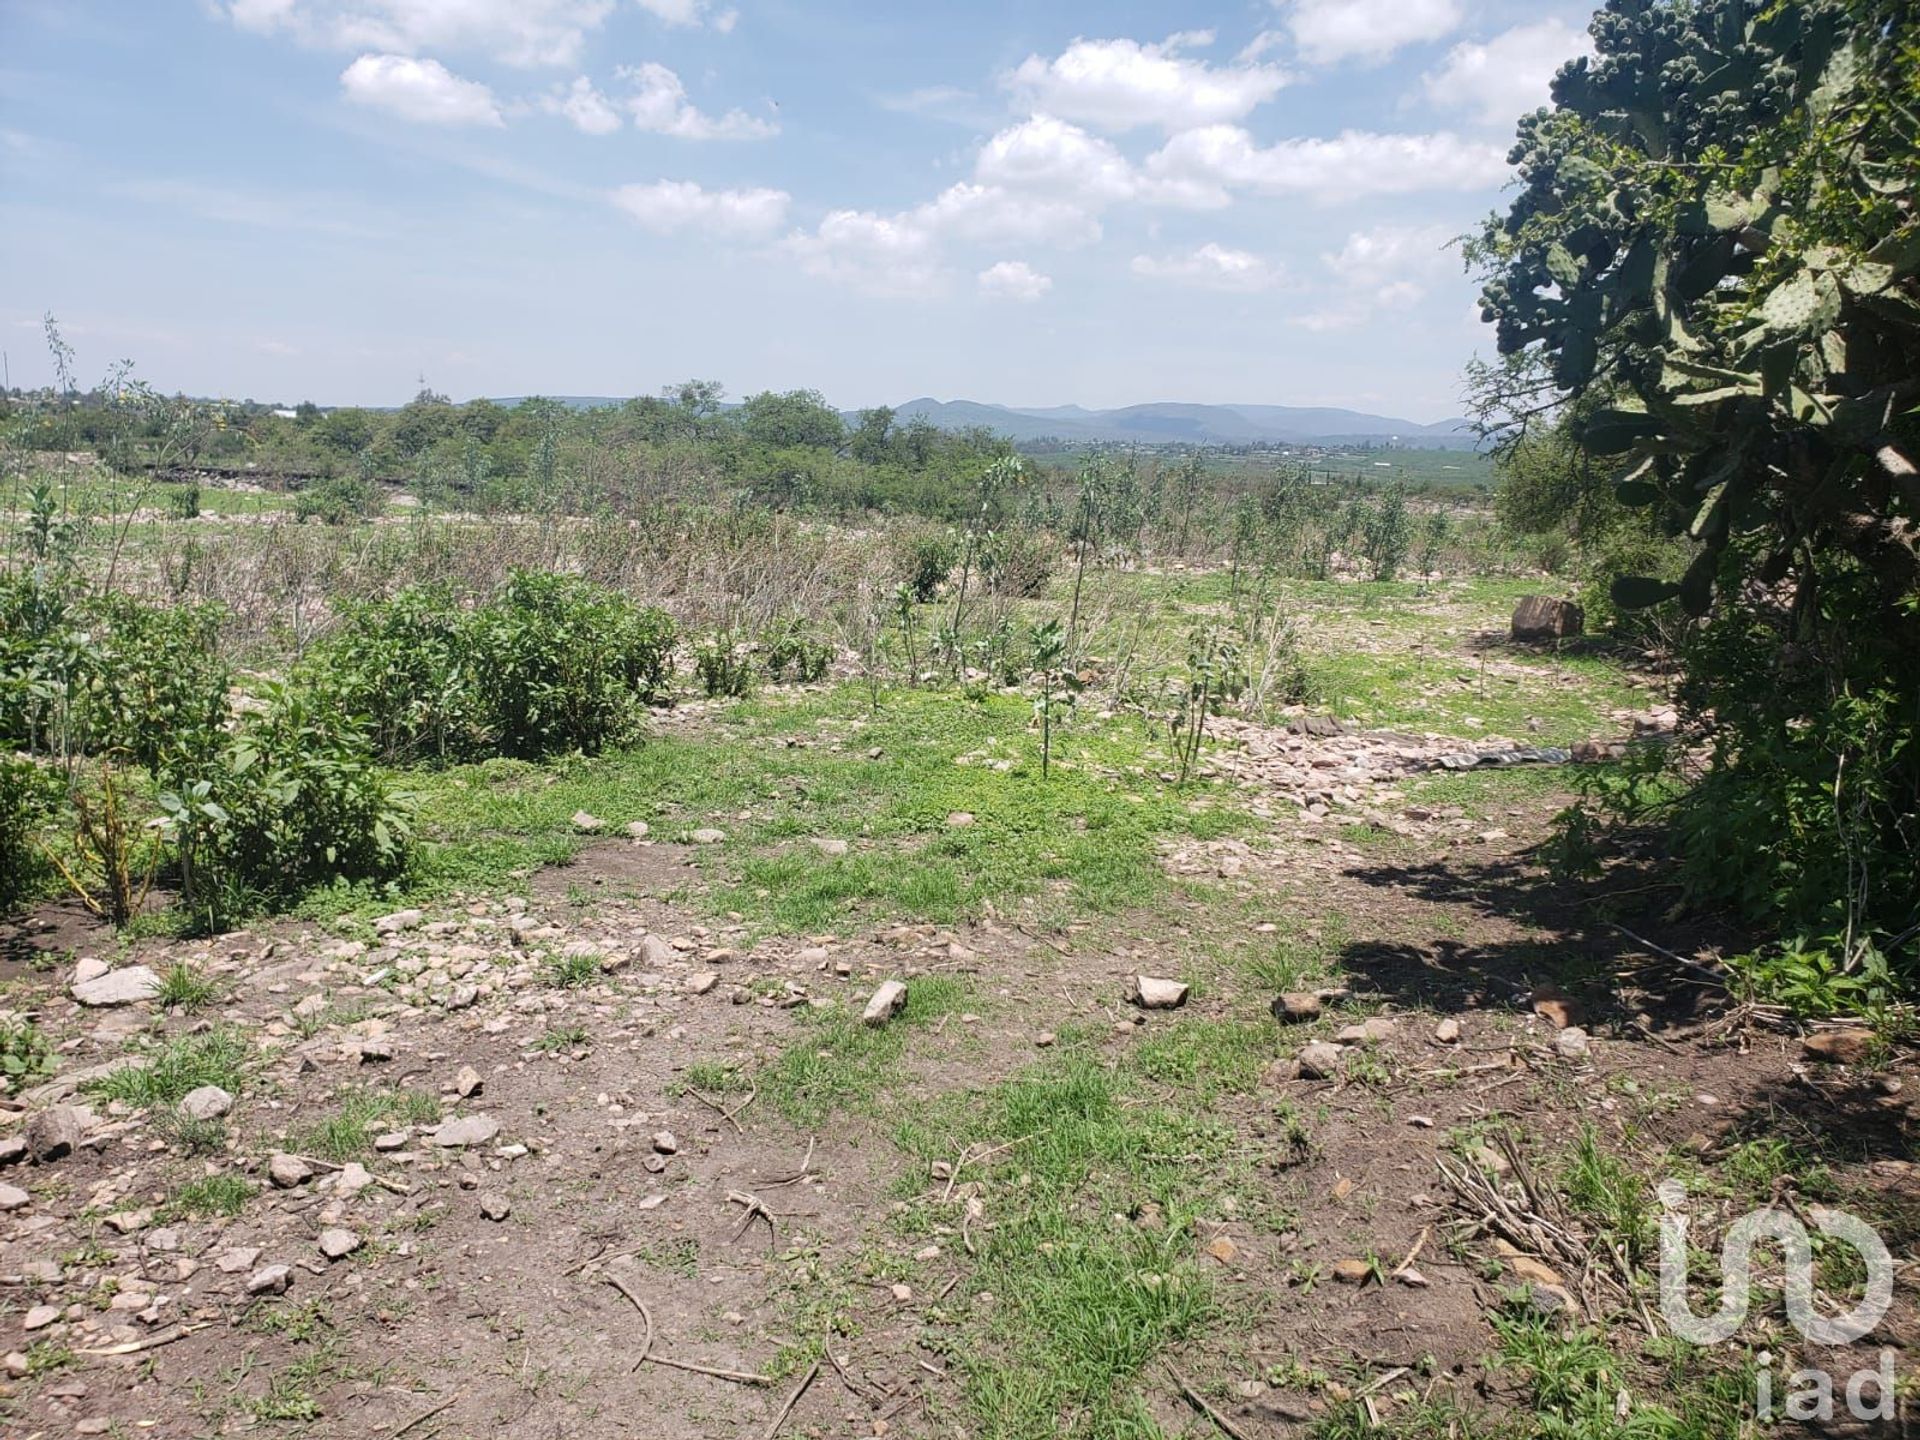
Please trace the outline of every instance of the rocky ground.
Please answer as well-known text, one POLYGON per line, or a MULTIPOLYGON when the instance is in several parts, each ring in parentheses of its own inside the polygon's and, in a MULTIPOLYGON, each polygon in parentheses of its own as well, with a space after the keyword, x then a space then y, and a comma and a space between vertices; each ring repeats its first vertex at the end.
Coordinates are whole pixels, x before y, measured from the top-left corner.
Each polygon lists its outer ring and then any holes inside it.
MULTIPOLYGON (((1423 803, 1417 785, 1446 759, 1526 745, 1225 726, 1210 771, 1243 792, 1259 824, 1233 837, 1167 842, 1163 904, 1047 929, 1013 906, 958 928, 886 923, 848 936, 760 934, 712 909, 688 848, 580 815, 603 838, 522 890, 382 916, 370 929, 279 923, 207 942, 120 942, 57 909, 12 932, 0 965, 9 1003, 52 1038, 51 1072, 0 1111, 0 1322, 6 1434, 226 1435, 270 1426, 312 1436, 763 1436, 1128 1434, 1082 1401, 1062 1402, 1047 1429, 1021 1429, 990 1371, 1023 1372, 1016 1321, 1050 1313, 1005 1259, 1037 1207, 1047 1129, 994 1131, 1018 1076, 1052 1084, 1071 1064, 1127 1078, 1115 1124, 1157 1116, 1146 1150, 1097 1151, 1064 1211, 1080 1232, 1157 1259, 1124 1279, 1160 1327, 1137 1363, 1115 1363, 1132 1421, 1169 1435, 1306 1436, 1355 1416, 1390 1433, 1451 1434, 1434 1416, 1526 1417, 1538 1400, 1523 1367, 1499 1364, 1496 1318, 1520 1306, 1559 1334, 1604 1321, 1630 1363, 1611 1379, 1622 1424, 1673 1382, 1642 1366, 1646 1294, 1566 1168, 1582 1133, 1639 1181, 1679 1168, 1718 1214, 1741 1208, 1755 1143, 1783 1144, 1762 1188, 1796 1206, 1796 1166, 1819 1164, 1823 1196, 1869 1209, 1909 1268, 1920 1221, 1906 1053, 1840 1027, 1793 1034, 1545 883, 1525 857, 1562 797, 1529 789, 1469 806, 1423 803), (1162 1302, 1176 1286, 1205 1301, 1170 1319, 1162 1302)), ((1910 1267, 1877 1343, 1914 1336, 1910 1267)), ((1664 935, 1692 956, 1712 937, 1664 935)))

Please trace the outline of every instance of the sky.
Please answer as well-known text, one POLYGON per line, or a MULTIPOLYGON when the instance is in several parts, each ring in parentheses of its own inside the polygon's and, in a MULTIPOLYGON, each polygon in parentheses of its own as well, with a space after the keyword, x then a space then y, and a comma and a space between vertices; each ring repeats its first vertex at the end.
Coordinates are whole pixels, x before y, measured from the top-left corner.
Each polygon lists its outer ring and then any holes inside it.
POLYGON ((720 380, 732 395, 810 387, 847 409, 930 396, 1033 406, 1180 402, 1339 405, 1427 423, 1460 414, 1463 366, 1492 348, 1453 240, 1502 205, 1515 118, 1542 103, 1557 65, 1587 48, 1588 5, 1542 0, 1242 0, 1238 3, 765 0, 0 0, 0 341, 14 385, 52 380, 41 319, 55 314, 88 382, 123 357, 163 391, 289 402, 400 404, 425 382, 448 395, 634 395, 689 377, 720 380))

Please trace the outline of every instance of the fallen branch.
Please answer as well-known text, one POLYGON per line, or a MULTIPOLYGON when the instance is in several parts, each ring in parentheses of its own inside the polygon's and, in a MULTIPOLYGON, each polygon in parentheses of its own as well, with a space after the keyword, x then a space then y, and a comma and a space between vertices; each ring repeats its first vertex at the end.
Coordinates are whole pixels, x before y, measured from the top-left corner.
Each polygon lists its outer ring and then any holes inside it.
POLYGON ((1229 1421, 1194 1388, 1171 1362, 1167 1361, 1165 1367, 1185 1399, 1198 1410, 1223 1433, 1235 1440, 1247 1440, 1246 1435, 1229 1421))
POLYGON ((798 1183, 809 1176, 812 1160, 817 1142, 817 1137, 810 1137, 808 1148, 800 1169, 792 1175, 782 1179, 765 1182, 759 1188, 779 1188, 798 1183))
POLYGON ((763 1440, 773 1440, 779 1430, 797 1403, 812 1383, 820 1368, 820 1362, 816 1360, 801 1379, 780 1410, 774 1417, 765 1433, 763 1440))
POLYGON ((389 1432, 389 1440, 393 1440, 413 1430, 452 1406, 460 1398, 456 1392, 424 1412, 389 1432))
POLYGON ((207 1329, 212 1322, 204 1322, 199 1324, 178 1326, 146 1338, 105 1347, 78 1349, 75 1354, 89 1356, 118 1356, 142 1352, 170 1344, 200 1330, 207 1329))

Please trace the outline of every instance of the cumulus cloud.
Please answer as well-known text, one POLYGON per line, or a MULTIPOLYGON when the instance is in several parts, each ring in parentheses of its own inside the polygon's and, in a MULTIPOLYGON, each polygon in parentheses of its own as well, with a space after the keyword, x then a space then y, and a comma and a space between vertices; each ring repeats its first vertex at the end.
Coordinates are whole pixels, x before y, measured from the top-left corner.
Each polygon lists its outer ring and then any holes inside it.
POLYGON ((1408 44, 1440 39, 1457 29, 1465 17, 1462 0, 1290 0, 1284 23, 1301 57, 1313 64, 1329 64, 1348 59, 1378 62, 1408 44))
POLYGON ((1464 43, 1454 46, 1440 66, 1424 78, 1425 92, 1434 104, 1470 112, 1489 124, 1510 125, 1521 115, 1549 102, 1550 80, 1564 63, 1579 56, 1594 54, 1592 42, 1585 32, 1554 17, 1508 30, 1484 43, 1464 43))
POLYGON ((457 77, 435 60, 390 54, 361 55, 341 74, 340 83, 348 101, 387 112, 411 122, 444 126, 500 126, 504 122, 491 91, 483 84, 457 77))
POLYGON ((885 298, 921 298, 945 292, 950 276, 941 262, 933 234, 910 215, 883 216, 870 212, 843 209, 828 213, 813 233, 795 233, 782 242, 807 274, 867 295, 885 298))
POLYGON ((611 201, 644 229, 663 234, 692 230, 732 239, 752 239, 770 235, 784 223, 790 198, 786 192, 767 188, 733 189, 707 189, 694 182, 664 180, 647 184, 629 184, 612 191, 611 201))
POLYGON ((576 79, 566 91, 546 97, 541 103, 546 112, 563 116, 584 133, 594 135, 612 134, 622 128, 622 117, 605 95, 598 91, 589 79, 583 76, 576 79))
POLYGON ((1448 247, 1454 236, 1448 227, 1437 225, 1384 225, 1350 233, 1339 250, 1323 254, 1321 260, 1332 279, 1328 303, 1314 312, 1294 317, 1290 323, 1317 333, 1360 327, 1384 311, 1407 311, 1426 297, 1430 282, 1458 268, 1458 255, 1448 247))
POLYGON ((977 278, 978 291, 983 297, 1026 303, 1038 301, 1050 291, 1053 285, 1052 277, 1039 273, 1023 261, 1001 261, 980 272, 977 278))
POLYGON ((1196 288, 1243 293, 1251 293, 1271 289, 1284 279, 1281 269, 1263 258, 1250 252, 1228 248, 1217 243, 1206 243, 1189 252, 1158 257, 1146 255, 1134 256, 1130 267, 1133 274, 1142 278, 1196 288))
POLYGON ((960 182, 943 191, 939 196, 909 212, 913 223, 934 233, 983 244, 1042 244, 1067 248, 1098 241, 1102 232, 1098 220, 1078 203, 1029 194, 1019 194, 1000 186, 960 182))
POLYGON ((1371 195, 1437 190, 1480 190, 1496 185, 1508 175, 1503 147, 1463 139, 1451 133, 1393 134, 1347 131, 1334 138, 1290 138, 1262 148, 1244 128, 1223 125, 1199 128, 1175 136, 1145 162, 1146 175, 1166 192, 1196 206, 1228 204, 1234 189, 1267 194, 1302 194, 1327 201, 1371 195))
POLYGON ((1052 115, 1040 114, 991 136, 976 159, 975 176, 984 183, 1019 189, 1031 189, 1084 204, 1103 205, 1131 197, 1137 188, 1130 164, 1112 144, 1052 115))
POLYGON ((1112 131, 1124 131, 1143 125, 1158 125, 1170 131, 1243 118, 1286 84, 1287 76, 1278 66, 1245 64, 1217 68, 1177 53, 1183 43, 1211 43, 1212 36, 1177 35, 1160 44, 1142 44, 1131 39, 1077 40, 1051 61, 1032 54, 1006 78, 1016 95, 1036 110, 1112 131))
POLYGON ((684 86, 676 72, 654 61, 635 67, 623 67, 618 73, 634 87, 621 103, 638 129, 688 140, 743 140, 768 138, 778 133, 778 126, 736 109, 714 118, 691 104, 684 86))
POLYGON ((427 49, 478 52, 507 65, 526 67, 570 65, 579 60, 587 33, 598 28, 615 9, 613 0, 228 0, 225 13, 237 27, 261 34, 285 33, 308 45, 414 56, 427 49))
POLYGON ((715 11, 707 0, 637 0, 638 5, 669 26, 682 27, 695 27, 705 24, 722 33, 729 33, 737 23, 738 12, 730 8, 715 11))

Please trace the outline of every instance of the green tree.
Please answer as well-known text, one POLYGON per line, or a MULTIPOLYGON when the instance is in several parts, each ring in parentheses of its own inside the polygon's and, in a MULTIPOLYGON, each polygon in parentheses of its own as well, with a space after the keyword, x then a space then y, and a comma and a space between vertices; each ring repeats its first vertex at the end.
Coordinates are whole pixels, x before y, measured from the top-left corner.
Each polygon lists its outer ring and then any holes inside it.
POLYGON ((1701 0, 1687 5, 1611 0, 1593 22, 1596 56, 1567 65, 1554 82, 1554 107, 1523 119, 1513 159, 1522 174, 1518 198, 1469 248, 1484 277, 1483 315, 1498 326, 1509 425, 1568 401, 1568 437, 1613 485, 1615 497, 1697 548, 1681 577, 1622 576, 1613 595, 1626 608, 1674 604, 1701 624, 1687 651, 1684 701, 1714 762, 1677 816, 1686 876, 1696 895, 1787 926, 1827 928, 1845 937, 1845 964, 1864 963, 1871 929, 1907 931, 1920 911, 1920 442, 1920 165, 1920 15, 1908 0, 1701 0))
POLYGON ((739 409, 736 420, 744 436, 751 442, 778 448, 838 449, 845 441, 845 425, 818 391, 798 390, 783 393, 765 392, 749 397, 739 409))

